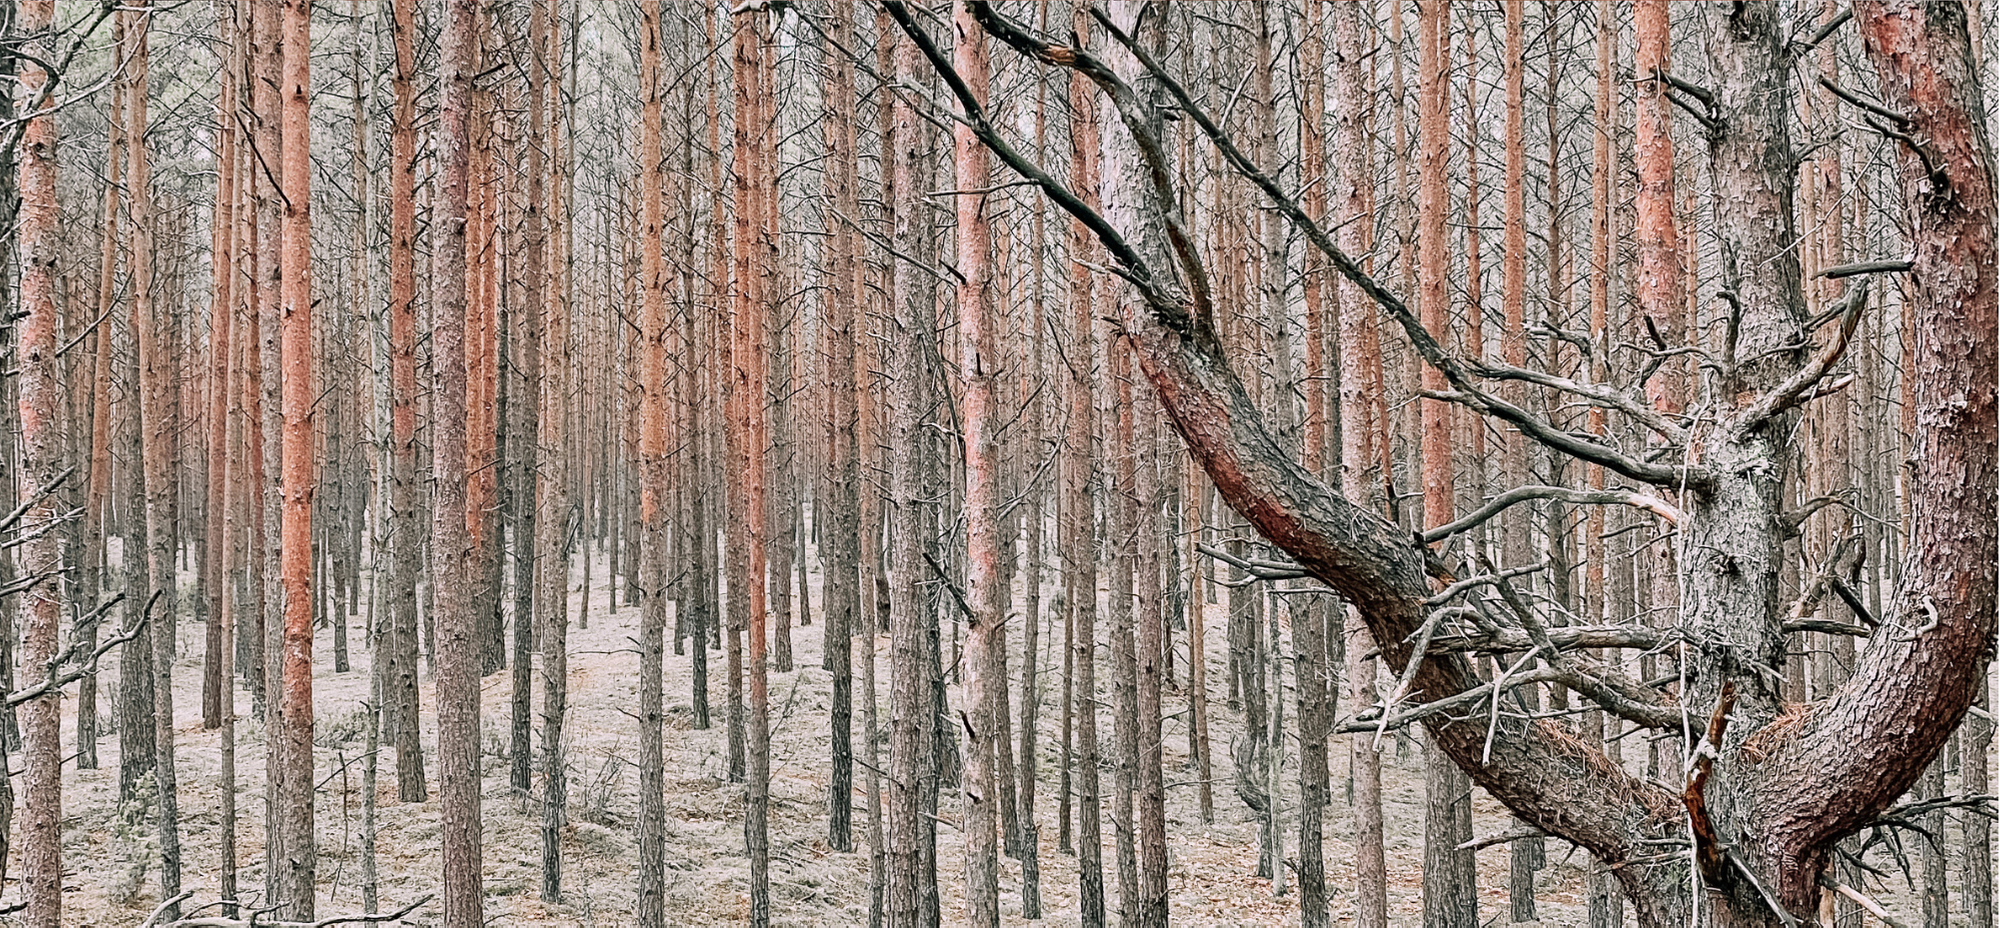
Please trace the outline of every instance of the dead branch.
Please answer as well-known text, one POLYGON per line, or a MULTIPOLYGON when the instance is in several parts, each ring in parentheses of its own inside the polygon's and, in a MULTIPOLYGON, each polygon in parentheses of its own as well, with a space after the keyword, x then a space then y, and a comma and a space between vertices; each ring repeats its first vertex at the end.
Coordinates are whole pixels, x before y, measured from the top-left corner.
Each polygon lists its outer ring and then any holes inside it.
POLYGON ((1493 571, 1453 582, 1427 600, 1425 604, 1429 606, 1441 605, 1466 592, 1484 586, 1497 585, 1513 577, 1534 573, 1546 569, 1549 565, 1546 561, 1533 564, 1516 567, 1501 571, 1493 571))
MULTIPOLYGON (((153 607, 164 591, 156 591, 135 623, 112 638, 102 641, 82 663, 61 671, 62 666, 73 662, 82 639, 73 639, 71 645, 48 662, 44 679, 36 684, 8 693, 0 704, 10 708, 46 695, 82 678, 97 673, 99 658, 112 648, 134 639, 147 626, 153 607)), ((125 598, 122 592, 77 621, 78 625, 99 621, 109 610, 125 598)))
POLYGON ((1534 500, 1553 500, 1582 505, 1625 505, 1651 512, 1671 523, 1678 524, 1682 515, 1676 507, 1657 497, 1620 489, 1585 491, 1565 487, 1533 485, 1514 488, 1497 496, 1479 509, 1451 523, 1425 530, 1421 537, 1427 545, 1480 525, 1512 506, 1534 500))
POLYGON ((0 531, 9 530, 15 525, 36 505, 60 487, 76 470, 76 465, 71 465, 62 471, 46 485, 37 489, 0 520, 0 531))
POLYGON ((1732 427, 1738 436, 1743 436, 1761 426, 1779 413, 1802 401, 1807 395, 1832 369, 1845 354, 1867 301, 1868 286, 1854 286, 1839 305, 1841 324, 1837 334, 1805 365, 1785 380, 1753 401, 1736 420, 1732 427))
POLYGON ((1909 928, 1905 923, 1893 917, 1875 900, 1844 884, 1831 882, 1822 877, 1821 884, 1850 899, 1891 928, 1909 928))
POLYGON ((401 909, 391 913, 334 916, 313 921, 267 921, 253 915, 250 919, 216 916, 182 919, 165 924, 162 928, 329 928, 336 925, 353 924, 377 924, 401 920, 431 900, 434 894, 425 895, 401 909))
MULTIPOLYGON (((1386 289, 1337 246, 1295 200, 1239 150, 1230 136, 1204 111, 1181 84, 1142 47, 1095 8, 1092 16, 1154 76, 1239 174, 1260 188, 1278 211, 1320 251, 1336 269, 1396 321, 1424 361, 1443 374, 1467 406, 1515 425, 1524 435, 1558 452, 1609 468, 1632 479, 1657 485, 1702 487, 1711 482, 1707 471, 1696 466, 1658 465, 1635 459, 1589 438, 1576 436, 1475 385, 1476 369, 1445 349, 1401 299, 1386 289)), ((1039 47, 1020 26, 992 11, 989 4, 979 3, 981 26, 1016 48, 1039 47)), ((1080 63, 1090 58, 1078 50, 1064 49, 1070 60, 1054 62, 1077 68, 1103 87, 1106 81, 1080 63)))
POLYGON ((1908 260, 1887 260, 1883 261, 1863 262, 1833 267, 1820 272, 1817 277, 1829 279, 1836 279, 1865 274, 1907 272, 1913 268, 1913 262, 1908 260))
POLYGON ((1696 858, 1704 882, 1710 886, 1720 886, 1725 876, 1726 851, 1707 808, 1704 789, 1712 773, 1736 694, 1733 681, 1724 681, 1716 707, 1702 740, 1695 748, 1683 797, 1695 843, 1696 858))
POLYGON ((1547 833, 1539 829, 1528 827, 1510 829, 1510 830, 1465 842, 1456 846, 1455 850, 1466 851, 1475 851, 1496 845, 1510 843, 1514 841, 1542 837, 1547 837, 1547 833))

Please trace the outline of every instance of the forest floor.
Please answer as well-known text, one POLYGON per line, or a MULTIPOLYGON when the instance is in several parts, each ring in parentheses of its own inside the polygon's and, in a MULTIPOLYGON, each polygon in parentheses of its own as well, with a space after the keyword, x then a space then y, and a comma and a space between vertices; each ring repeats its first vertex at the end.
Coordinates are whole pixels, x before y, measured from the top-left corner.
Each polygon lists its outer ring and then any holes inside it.
MULTIPOLYGON (((589 593, 589 627, 571 629, 570 831, 565 840, 565 900, 546 905, 541 898, 539 809, 507 784, 509 673, 494 673, 483 682, 484 858, 488 924, 630 925, 635 905, 636 797, 637 607, 616 607, 600 576, 589 593)), ((868 905, 864 770, 856 764, 855 853, 834 853, 825 842, 831 676, 820 668, 820 626, 792 627, 796 670, 772 673, 772 908, 777 925, 865 925, 868 905)), ((726 781, 722 651, 710 651, 714 727, 693 730, 688 657, 667 655, 667 907, 671 925, 741 925, 749 913, 741 786, 726 781)), ((1212 697, 1215 822, 1200 821, 1180 693, 1169 693, 1164 738, 1168 782, 1169 889, 1176 924, 1214 926, 1297 924, 1296 881, 1279 897, 1256 875, 1258 826, 1230 786, 1230 739, 1242 722, 1217 691, 1212 697)), ((117 805, 118 737, 100 742, 100 769, 64 771, 66 923, 77 928, 117 928, 139 924, 159 901, 151 808, 128 820, 117 805)), ((318 632, 315 677, 319 915, 361 912, 362 755, 369 654, 355 617, 351 671, 335 674, 330 631, 318 632)), ((174 678, 184 878, 196 906, 218 898, 220 865, 220 735, 200 728, 200 624, 184 617, 174 678)), ((433 780, 428 803, 397 803, 392 751, 383 749, 377 783, 380 908, 390 912, 431 893, 406 924, 438 924, 440 812, 433 780)), ((1078 925, 1076 857, 1056 848, 1062 628, 1043 630, 1039 824, 1044 926, 1078 925)), ((1382 745, 1391 925, 1420 925, 1424 779, 1420 751, 1392 737, 1382 745)), ((265 738, 241 687, 237 689, 240 884, 249 900, 263 884, 265 738)), ((1346 741, 1333 741, 1334 799, 1326 814, 1327 874, 1335 923, 1352 922, 1351 820, 1345 802, 1346 741)), ((1587 856, 1553 839, 1536 887, 1539 911, 1546 925, 1583 925, 1587 856)), ((961 923, 963 886, 955 794, 941 801, 938 870, 946 924, 961 923)), ((1506 925, 1508 848, 1502 844, 1478 852, 1481 922, 1506 925)), ((1022 926, 1019 862, 1002 859, 1003 922, 1022 926)), ((1503 808, 1475 788, 1474 834, 1485 837, 1510 827, 1503 808)), ((1219 689, 1227 654, 1222 633, 1209 633, 1210 686, 1219 689)), ((1117 895, 1110 822, 1105 823, 1106 900, 1115 912, 1117 895)), ((434 700, 427 668, 422 681, 426 752, 434 745, 434 700)), ((889 647, 887 635, 873 638, 884 709, 887 699, 889 647)), ((861 752, 860 640, 856 639, 855 745, 861 752)), ((1911 911, 1911 902, 1893 893, 1880 897, 1894 909, 1911 911)), ((1211 606, 1210 629, 1227 628, 1222 606, 1211 606)), ((1296 854, 1296 823, 1285 825, 1287 855, 1296 854)), ((73 698, 66 701, 66 742, 73 744, 73 698)), ((1296 774, 1286 773, 1286 793, 1296 802, 1296 774)), ((114 659, 103 676, 107 690, 118 677, 114 659)), ((1019 673, 1017 623, 1010 671, 1019 673)), ((582 585, 580 569, 571 584, 573 608, 582 585)))

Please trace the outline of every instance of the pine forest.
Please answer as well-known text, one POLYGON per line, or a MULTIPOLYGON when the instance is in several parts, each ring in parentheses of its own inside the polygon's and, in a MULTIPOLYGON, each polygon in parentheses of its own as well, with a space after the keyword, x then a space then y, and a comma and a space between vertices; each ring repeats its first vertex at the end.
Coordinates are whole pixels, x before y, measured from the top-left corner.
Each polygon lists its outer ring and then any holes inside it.
POLYGON ((1801 928, 1995 928, 1995 580, 2000 577, 2000 4, 1994 1, 1020 0, 0 0, 0 927, 147 928, 805 925, 1801 928))

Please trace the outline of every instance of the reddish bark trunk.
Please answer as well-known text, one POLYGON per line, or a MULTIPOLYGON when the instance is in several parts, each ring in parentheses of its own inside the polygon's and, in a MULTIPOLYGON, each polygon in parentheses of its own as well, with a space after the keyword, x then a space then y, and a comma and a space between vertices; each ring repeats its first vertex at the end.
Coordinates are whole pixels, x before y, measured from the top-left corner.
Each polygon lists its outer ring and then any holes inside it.
POLYGON ((309 75, 310 36, 309 0, 288 0, 284 7, 282 131, 284 150, 280 180, 285 198, 282 259, 283 473, 284 496, 281 541, 282 580, 285 592, 280 740, 284 741, 285 774, 276 788, 287 856, 279 868, 278 893, 286 917, 301 920, 313 919, 316 864, 313 809, 314 799, 312 669, 314 580, 312 518, 316 457, 313 416, 316 389, 312 370, 309 75))

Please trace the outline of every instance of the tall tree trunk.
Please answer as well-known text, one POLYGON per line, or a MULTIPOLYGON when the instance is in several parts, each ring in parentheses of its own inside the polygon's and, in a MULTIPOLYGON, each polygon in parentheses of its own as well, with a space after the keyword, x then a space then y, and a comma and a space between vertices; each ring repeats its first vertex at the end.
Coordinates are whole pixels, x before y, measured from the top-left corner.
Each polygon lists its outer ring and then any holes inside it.
POLYGON ((216 634, 205 655, 215 664, 204 680, 204 715, 208 708, 207 687, 213 684, 220 736, 221 847, 220 894, 227 900, 238 896, 234 657, 236 650, 234 613, 238 605, 229 587, 233 533, 241 522, 231 477, 233 466, 229 416, 232 405, 231 329, 236 309, 238 202, 239 130, 234 118, 242 102, 237 97, 244 48, 239 17, 226 8, 218 19, 218 37, 230 50, 223 58, 216 116, 220 132, 217 157, 218 176, 212 222, 211 377, 208 494, 208 608, 216 634))
MULTIPOLYGON (((1294 644, 1299 733, 1299 844, 1297 873, 1300 889, 1301 923, 1306 928, 1324 928, 1331 923, 1326 891, 1324 844, 1324 811, 1330 799, 1327 741, 1332 715, 1334 670, 1329 664, 1328 620, 1345 607, 1318 595, 1294 596, 1294 644)), ((1325 56, 1324 4, 1310 0, 1304 6, 1303 35, 1297 52, 1301 100, 1300 158, 1301 186, 1307 193, 1306 208, 1315 215, 1326 215, 1325 56)), ((1302 461, 1311 473, 1338 476, 1337 462, 1329 460, 1328 428, 1338 426, 1329 420, 1325 349, 1327 341, 1326 297, 1330 289, 1320 262, 1312 262, 1302 286, 1306 307, 1304 409, 1302 436, 1302 461)))
MULTIPOLYGON (((24 500, 55 485, 65 466, 60 415, 64 397, 55 300, 60 215, 57 194, 57 125, 50 103, 57 77, 33 59, 19 65, 23 106, 29 113, 19 148, 20 309, 24 312, 19 344, 22 469, 17 489, 24 500)), ((59 928, 63 924, 61 823, 62 813, 61 696, 57 693, 27 702, 21 711, 25 776, 20 834, 24 922, 32 928, 59 928)), ((56 654, 61 613, 61 585, 46 581, 27 591, 22 660, 30 668, 45 668, 56 654)), ((54 0, 22 0, 18 25, 43 62, 55 60, 54 0)), ((23 545, 22 566, 28 575, 55 574, 60 564, 60 535, 49 531, 23 545)), ((57 499, 51 492, 31 510, 29 518, 44 525, 57 519, 57 499)))
POLYGON ((432 343, 434 386, 432 394, 434 497, 431 544, 433 612, 438 644, 435 666, 441 799, 445 928, 479 928, 483 923, 479 733, 481 639, 468 562, 466 451, 468 337, 466 332, 467 278, 466 230, 470 144, 468 118, 478 43, 475 0, 452 0, 446 11, 441 48, 444 77, 438 142, 442 167, 442 194, 434 227, 440 231, 434 246, 432 343))
POLYGON ((419 724, 417 596, 418 572, 424 547, 418 514, 417 439, 415 220, 416 97, 415 0, 393 0, 391 26, 396 63, 392 81, 394 96, 389 164, 390 235, 389 248, 390 322, 391 466, 388 591, 384 701, 389 739, 395 744, 398 797, 403 802, 424 802, 428 797, 419 724))
MULTIPOLYGON (((1007 735, 997 730, 1000 684, 992 678, 994 653, 1005 646, 1000 540, 997 438, 1001 423, 996 384, 1001 362, 989 287, 991 234, 984 211, 985 189, 990 182, 986 151, 969 126, 954 128, 954 148, 957 260, 960 276, 956 297, 960 333, 957 363, 964 385, 961 413, 965 452, 965 507, 967 522, 967 656, 962 666, 967 736, 961 792, 964 801, 965 869, 968 922, 976 927, 1000 924, 995 803, 1000 800, 995 773, 995 740, 1007 735)), ((984 37, 965 4, 954 7, 954 65, 973 95, 984 101, 988 82, 984 37)))
POLYGON ((314 581, 311 520, 316 460, 313 421, 315 386, 312 368, 309 91, 310 0, 288 0, 284 8, 283 157, 281 179, 285 200, 282 263, 284 406, 283 466, 284 506, 281 540, 285 605, 280 738, 285 774, 277 786, 286 855, 279 877, 278 894, 285 917, 306 921, 313 918, 316 864, 313 809, 314 799, 312 666, 314 581))
MULTIPOLYGON (((1600 128, 1592 133, 1590 320, 1588 329, 1592 345, 1610 345, 1609 319, 1615 233, 1612 226, 1614 157, 1612 141, 1617 129, 1614 89, 1617 36, 1612 4, 1603 0, 1597 4, 1595 122, 1600 128)), ((1584 521, 1584 542, 1599 553, 1587 559, 1583 611, 1585 625, 1618 621, 1605 613, 1605 515, 1602 507, 1591 507, 1584 521)), ((1618 928, 1623 924, 1622 899, 1615 875, 1600 863, 1592 863, 1588 877, 1587 916, 1591 928, 1618 928)), ((1586 362, 1591 381, 1608 381, 1608 351, 1594 351, 1586 362)), ((1585 716, 1584 734, 1594 742, 1605 743, 1604 715, 1593 711, 1585 716)), ((1603 410, 1593 407, 1586 417, 1586 430, 1599 437, 1605 435, 1607 418, 1603 410)), ((1587 490, 1603 490, 1605 480, 1604 468, 1587 464, 1585 478, 1587 490)), ((1609 748, 1616 751, 1619 741, 1610 740, 1609 748)))
POLYGON ((127 112, 127 181, 130 200, 131 307, 134 319, 140 320, 138 350, 144 383, 141 391, 143 464, 145 470, 148 586, 164 603, 149 629, 153 643, 155 766, 162 896, 171 897, 180 893, 181 863, 171 668, 176 654, 172 623, 167 617, 176 609, 175 532, 172 509, 179 488, 172 460, 171 436, 177 433, 176 369, 162 334, 172 330, 153 298, 154 268, 154 218, 146 137, 148 118, 147 64, 152 13, 147 3, 128 10, 127 53, 131 76, 127 112))
MULTIPOLYGON (((281 559, 282 475, 282 267, 282 128, 280 123, 282 68, 280 19, 282 8, 275 5, 253 6, 254 73, 251 80, 258 199, 256 209, 257 290, 254 425, 256 444, 252 465, 257 514, 255 549, 261 554, 256 576, 255 661, 253 675, 262 694, 263 718, 267 732, 279 731, 282 684, 281 652, 277 638, 284 623, 281 559)), ((284 777, 282 739, 270 738, 265 753, 266 782, 264 891, 275 899, 287 831, 282 827, 277 785, 284 777)))
MULTIPOLYGON (((747 774, 745 837, 750 866, 750 925, 762 928, 770 923, 768 814, 770 781, 770 748, 767 652, 767 545, 771 526, 766 494, 769 425, 766 413, 769 297, 763 256, 769 255, 774 191, 758 180, 753 165, 774 165, 778 154, 767 109, 771 102, 764 21, 757 17, 736 32, 731 46, 735 96, 733 166, 736 215, 731 242, 736 285, 731 295, 732 342, 729 397, 738 406, 734 424, 741 429, 737 452, 737 505, 732 506, 739 550, 744 551, 743 584, 731 590, 732 599, 742 601, 746 618, 749 708, 745 729, 747 774)), ((776 580, 786 584, 790 578, 781 573, 776 580)))
MULTIPOLYGON (((923 435, 924 363, 921 327, 933 324, 932 279, 912 269, 895 274, 891 296, 892 336, 882 367, 891 377, 889 395, 890 502, 894 509, 888 560, 895 566, 890 599, 891 665, 886 917, 889 928, 912 928, 925 923, 926 899, 936 898, 924 864, 926 839, 935 840, 924 820, 925 764, 934 736, 931 719, 932 687, 928 638, 937 623, 928 617, 924 591, 923 450, 930 445, 923 435)), ((923 263, 936 245, 921 207, 920 192, 927 189, 929 133, 912 105, 899 95, 890 108, 895 137, 889 151, 889 206, 896 250, 923 263)), ((905 41, 894 48, 894 70, 899 81, 916 79, 919 51, 905 41)))
MULTIPOLYGON (((1105 917, 1096 685, 1097 546, 1093 516, 1097 429, 1095 384, 1102 359, 1094 314, 1094 276, 1077 261, 1092 252, 1090 235, 1081 222, 1071 222, 1069 240, 1072 269, 1070 284, 1071 326, 1069 400, 1065 470, 1066 492, 1064 531, 1066 605, 1073 634, 1074 669, 1071 704, 1075 713, 1077 822, 1075 846, 1078 857, 1080 912, 1085 924, 1103 924, 1105 917)), ((1068 86, 1071 120, 1070 184, 1093 205, 1098 199, 1100 142, 1095 95, 1087 79, 1072 74, 1068 86)), ((1074 12, 1072 27, 1080 37, 1088 34, 1088 15, 1080 8, 1074 12)))
MULTIPOLYGON (((1417 290, 1424 328, 1442 338, 1451 326, 1446 281, 1449 246, 1446 240, 1447 178, 1449 135, 1447 95, 1448 86, 1450 9, 1449 0, 1427 0, 1418 4, 1419 40, 1419 178, 1417 290)), ((1469 812, 1469 783, 1439 745, 1426 743, 1426 797, 1424 921, 1427 928, 1471 928, 1478 924, 1476 891, 1471 852, 1458 847, 1471 838, 1469 827, 1461 828, 1462 812, 1469 812)), ((1422 406, 1423 524, 1435 526, 1452 522, 1454 512, 1453 409, 1432 400, 1422 406)), ((1425 391, 1441 391, 1448 387, 1441 372, 1427 366, 1422 373, 1425 391)))
MULTIPOLYGON (((639 148, 640 200, 637 245, 640 250, 640 384, 639 422, 640 517, 644 535, 640 548, 639 725, 638 922, 644 926, 661 926, 665 919, 665 831, 663 729, 663 681, 667 520, 666 495, 668 491, 665 377, 666 354, 665 273, 662 248, 664 171, 661 137, 662 80, 660 59, 661 25, 659 0, 648 0, 640 6, 640 83, 642 99, 639 148)), ((731 588, 731 599, 740 598, 741 590, 731 588)))
MULTIPOLYGON (((203 728, 223 726, 223 693, 234 688, 221 669, 224 659, 221 626, 226 575, 222 567, 228 536, 228 422, 230 371, 230 335, 236 274, 230 241, 235 225, 233 214, 236 155, 233 118, 237 104, 234 98, 235 61, 227 56, 218 76, 217 122, 221 129, 217 143, 217 179, 211 225, 210 394, 208 398, 208 467, 206 491, 208 510, 204 541, 204 568, 200 581, 206 609, 202 695, 203 728)), ((223 21, 221 41, 232 42, 234 22, 223 21)))
MULTIPOLYGON (((78 592, 86 604, 101 601, 109 586, 106 521, 112 487, 112 355, 114 326, 99 322, 95 338, 89 466, 80 542, 82 552, 78 592)), ((116 307, 116 279, 120 182, 123 173, 122 126, 123 82, 114 79, 110 95, 107 146, 107 163, 97 300, 97 314, 108 321, 116 307)), ((78 769, 96 769, 99 732, 96 677, 88 677, 79 688, 77 716, 78 769)), ((131 728, 120 728, 120 798, 129 795, 140 754, 150 754, 150 737, 143 738, 131 728)), ((137 676, 130 660, 136 654, 137 642, 128 642, 121 650, 121 683, 134 681, 137 676)), ((10 716, 0 722, 0 739, 17 748, 18 733, 10 716)), ((0 667, 0 685, 12 684, 12 667, 0 667)), ((11 651, 16 631, 6 628, 7 649, 11 651)), ((12 96, 0 93, 0 106, 12 107, 12 96)), ((121 704, 131 697, 121 692, 116 701, 121 704)), ((9 506, 19 503, 10 496, 9 506)))
MULTIPOLYGON (((1024 492, 1027 498, 1023 581, 1026 592, 1019 713, 1021 721, 1017 759, 1018 854, 1022 868, 1022 915, 1031 920, 1041 918, 1039 831, 1036 816, 1038 777, 1038 729, 1041 704, 1040 685, 1043 565, 1047 493, 1040 484, 1039 475, 1029 475, 1024 492)), ((1045 204, 1039 199, 1034 202, 1030 233, 1031 299, 1029 373, 1022 386, 1028 394, 1026 414, 1026 446, 1039 450, 1047 440, 1043 395, 1048 367, 1044 352, 1047 317, 1044 271, 1047 240, 1045 204)), ((1047 80, 1037 79, 1033 142, 1038 157, 1045 156, 1047 80)), ((1040 24, 1046 28, 1048 6, 1038 9, 1040 24)))
MULTIPOLYGON (((1380 468, 1387 424, 1379 335, 1372 312, 1359 288, 1343 276, 1334 291, 1339 305, 1341 480, 1350 498, 1375 511, 1386 512, 1381 494, 1386 472, 1380 468)), ((1345 193, 1338 204, 1340 246, 1350 254, 1368 254, 1372 244, 1372 145, 1368 118, 1373 89, 1372 63, 1363 55, 1364 6, 1340 2, 1331 6, 1335 62, 1334 162, 1345 193)), ((1372 736, 1353 736, 1349 740, 1350 805, 1354 819, 1355 912, 1359 928, 1387 928, 1386 887, 1381 800, 1380 757, 1372 736)), ((1365 624, 1353 622, 1346 647, 1350 699, 1357 711, 1378 701, 1373 680, 1376 666, 1365 624)))
MULTIPOLYGON (((862 335, 856 302, 861 296, 856 235, 847 222, 831 226, 824 260, 829 317, 823 337, 830 355, 826 372, 827 417, 825 490, 814 512, 820 524, 824 575, 823 664, 832 674, 830 715, 832 748, 828 814, 828 845, 836 851, 853 851, 852 638, 865 632, 872 651, 873 618, 861 612, 859 492, 859 394, 866 384, 856 378, 856 342, 862 335)), ((858 158, 854 128, 856 109, 853 62, 846 54, 830 52, 824 124, 828 166, 823 177, 832 207, 841 216, 858 217, 858 158)), ((854 47, 853 8, 846 3, 830 7, 833 40, 840 48, 854 47)))
MULTIPOLYGON (((542 375, 538 382, 537 453, 539 468, 534 618, 542 659, 543 686, 541 764, 543 780, 541 828, 543 899, 560 904, 563 900, 561 841, 568 809, 567 768, 564 741, 568 693, 568 583, 572 544, 577 528, 569 476, 568 398, 571 392, 570 304, 568 288, 567 249, 569 175, 566 169, 561 100, 563 74, 562 11, 556 0, 531 11, 531 45, 540 65, 530 77, 531 137, 547 140, 549 151, 546 198, 530 196, 535 217, 545 201, 553 235, 538 235, 529 241, 530 279, 536 282, 540 298, 530 311, 540 313, 542 375), (554 239, 554 260, 549 260, 548 239, 554 239)), ((531 154, 531 172, 541 159, 531 154)))

